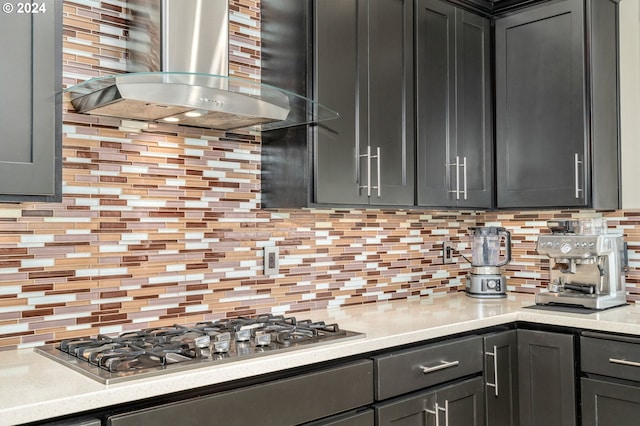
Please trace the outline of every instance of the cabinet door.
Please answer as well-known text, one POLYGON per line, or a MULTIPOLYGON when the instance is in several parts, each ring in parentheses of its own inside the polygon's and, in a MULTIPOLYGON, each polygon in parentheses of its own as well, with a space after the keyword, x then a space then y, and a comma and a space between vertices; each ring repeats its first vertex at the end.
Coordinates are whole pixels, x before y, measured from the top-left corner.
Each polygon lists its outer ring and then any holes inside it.
POLYGON ((0 123, 3 133, 3 148, 0 152, 0 201, 55 201, 61 198, 61 131, 62 120, 61 109, 62 2, 47 0, 32 4, 39 6, 36 13, 19 13, 18 6, 31 7, 32 3, 14 3, 13 13, 0 13, 0 25, 3 42, 3 59, 0 63, 0 93, 2 97, 0 123))
MULTIPOLYGON (((369 145, 374 156, 380 147, 380 166, 377 167, 377 159, 371 159, 372 175, 372 186, 381 185, 380 192, 373 190, 370 204, 397 205, 414 205, 415 160, 413 65, 413 0, 370 0, 368 4, 368 33, 369 37, 367 49, 369 58, 368 71, 369 76, 368 121, 369 145)), ((366 169, 362 171, 361 181, 365 180, 366 169)))
POLYGON ((365 181, 361 182, 361 174, 366 172, 366 159, 360 159, 360 153, 366 153, 368 136, 366 122, 360 119, 367 116, 367 57, 363 55, 366 38, 366 25, 362 26, 362 20, 366 20, 366 0, 324 0, 315 3, 316 27, 315 41, 316 45, 315 56, 316 71, 315 84, 315 94, 317 101, 339 112, 340 118, 319 123, 316 127, 316 140, 314 156, 315 198, 316 203, 368 204, 367 192, 360 189, 360 185, 366 185, 366 174, 363 174, 365 181))
POLYGON ((485 424, 484 393, 484 383, 481 377, 449 386, 436 392, 436 401, 439 407, 444 407, 444 410, 438 410, 439 416, 439 422, 436 424, 445 425, 480 426, 485 424))
POLYGON ((482 378, 478 377, 434 390, 413 394, 409 396, 400 398, 375 406, 376 414, 376 426, 414 426, 457 425, 472 426, 485 424, 484 415, 484 394, 482 378))
POLYGON ((493 199, 493 160, 492 99, 490 53, 490 23, 488 19, 457 8, 456 13, 456 141, 456 157, 466 165, 460 169, 462 184, 465 194, 461 196, 457 206, 463 207, 492 207, 493 199))
POLYGON ((435 417, 435 391, 430 391, 413 394, 410 396, 396 399, 386 403, 378 404, 374 407, 376 415, 376 426, 435 426, 436 422, 435 417))
POLYGON ((490 25, 489 20, 439 0, 419 0, 416 12, 417 92, 417 148, 418 204, 425 206, 491 207, 492 201, 493 150, 490 73, 490 25))
POLYGON ((367 409, 354 413, 341 414, 309 423, 304 423, 305 426, 372 426, 374 423, 374 410, 368 407, 367 409))
POLYGON ((315 157, 315 202, 320 203, 399 205, 414 205, 414 193, 413 68, 413 4, 411 0, 324 0, 316 3, 316 99, 339 112, 340 118, 317 125, 317 139, 315 157))
POLYGON ((640 417, 640 388, 638 387, 584 378, 581 379, 582 397, 582 426, 636 426, 640 417))
POLYGON ((107 422, 111 426, 138 426, 143 425, 166 426, 197 426, 214 424, 227 426, 272 425, 282 426, 295 425, 365 406, 373 402, 373 368, 371 360, 360 360, 345 365, 238 389, 157 406, 110 417, 107 422))
POLYGON ((547 3, 496 20, 495 27, 496 83, 496 137, 497 205, 502 207, 586 206, 585 183, 589 165, 585 120, 584 19, 583 0, 561 0, 547 3))
POLYGON ((509 330, 484 337, 485 359, 484 370, 485 374, 486 414, 487 424, 493 426, 517 426, 519 422, 518 395, 518 364, 517 335, 515 330, 509 330))
POLYGON ((417 126, 417 190, 418 204, 422 206, 456 206, 455 196, 448 191, 455 189, 456 181, 455 171, 450 165, 452 155, 455 162, 456 141, 455 110, 455 14, 456 8, 452 5, 439 0, 419 0, 417 4, 416 17, 416 53, 417 71, 416 86, 417 100, 416 104, 417 126))
POLYGON ((575 374, 574 369, 574 344, 572 335, 538 331, 524 330, 517 330, 518 348, 518 366, 520 422, 521 426, 570 426, 576 424, 575 374))

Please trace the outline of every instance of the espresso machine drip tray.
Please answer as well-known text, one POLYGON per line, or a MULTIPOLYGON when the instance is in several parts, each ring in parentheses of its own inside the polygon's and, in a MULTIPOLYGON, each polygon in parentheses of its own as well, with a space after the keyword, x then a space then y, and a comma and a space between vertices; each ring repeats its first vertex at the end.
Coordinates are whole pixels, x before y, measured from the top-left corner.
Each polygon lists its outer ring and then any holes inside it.
POLYGON ((525 309, 533 309, 537 310, 557 312, 579 314, 585 314, 583 315, 592 314, 598 312, 592 309, 586 308, 582 306, 561 304, 562 305, 550 304, 545 305, 539 304, 534 304, 536 305, 526 306, 525 309))

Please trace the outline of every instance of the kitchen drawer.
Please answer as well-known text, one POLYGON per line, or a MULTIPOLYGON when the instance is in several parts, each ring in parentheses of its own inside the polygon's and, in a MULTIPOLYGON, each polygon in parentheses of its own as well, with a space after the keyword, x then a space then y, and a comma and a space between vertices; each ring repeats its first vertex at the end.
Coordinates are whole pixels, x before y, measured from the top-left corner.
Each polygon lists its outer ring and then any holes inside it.
POLYGON ((581 369, 583 372, 636 381, 640 381, 640 339, 636 338, 629 338, 617 336, 609 336, 598 333, 585 333, 590 337, 584 335, 580 337, 581 369))
POLYGON ((478 336, 474 336, 440 343, 431 344, 412 349, 402 350, 374 357, 375 379, 375 390, 376 400, 382 400, 409 392, 425 388, 482 371, 483 363, 482 338, 478 336))
POLYGON ((373 400, 373 385, 372 380, 373 368, 371 360, 360 360, 336 367, 234 390, 136 411, 110 417, 108 421, 108 426, 138 426, 142 425, 165 426, 197 426, 215 424, 230 426, 263 425, 276 425, 280 426, 295 425, 329 416, 370 404, 373 400))

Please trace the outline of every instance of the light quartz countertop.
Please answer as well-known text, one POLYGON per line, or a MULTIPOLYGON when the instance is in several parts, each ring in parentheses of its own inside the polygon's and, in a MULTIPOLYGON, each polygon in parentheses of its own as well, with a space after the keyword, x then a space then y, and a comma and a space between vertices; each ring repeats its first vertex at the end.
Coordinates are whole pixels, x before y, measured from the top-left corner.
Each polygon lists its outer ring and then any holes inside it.
POLYGON ((0 352, 0 425, 11 425, 51 418, 220 383, 393 347, 488 327, 520 321, 629 334, 640 335, 640 305, 631 305, 589 314, 564 313, 525 308, 534 304, 533 295, 509 294, 506 299, 483 300, 470 298, 462 293, 412 300, 403 300, 314 311, 295 316, 338 323, 342 329, 365 333, 366 337, 321 345, 234 362, 203 367, 190 370, 107 385, 102 384, 29 349, 25 349, 0 352))

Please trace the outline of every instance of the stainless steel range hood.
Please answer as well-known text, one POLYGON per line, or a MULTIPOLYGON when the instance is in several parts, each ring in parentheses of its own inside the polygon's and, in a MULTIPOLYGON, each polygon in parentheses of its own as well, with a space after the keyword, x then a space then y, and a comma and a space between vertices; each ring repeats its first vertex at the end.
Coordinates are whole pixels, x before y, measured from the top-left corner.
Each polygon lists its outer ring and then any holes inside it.
POLYGON ((248 79, 228 76, 228 0, 128 0, 127 5, 132 15, 129 39, 127 45, 130 61, 128 65, 129 73, 92 79, 67 89, 75 112, 149 122, 167 122, 190 126, 225 130, 247 128, 263 131, 337 118, 337 113, 305 97, 248 79))

